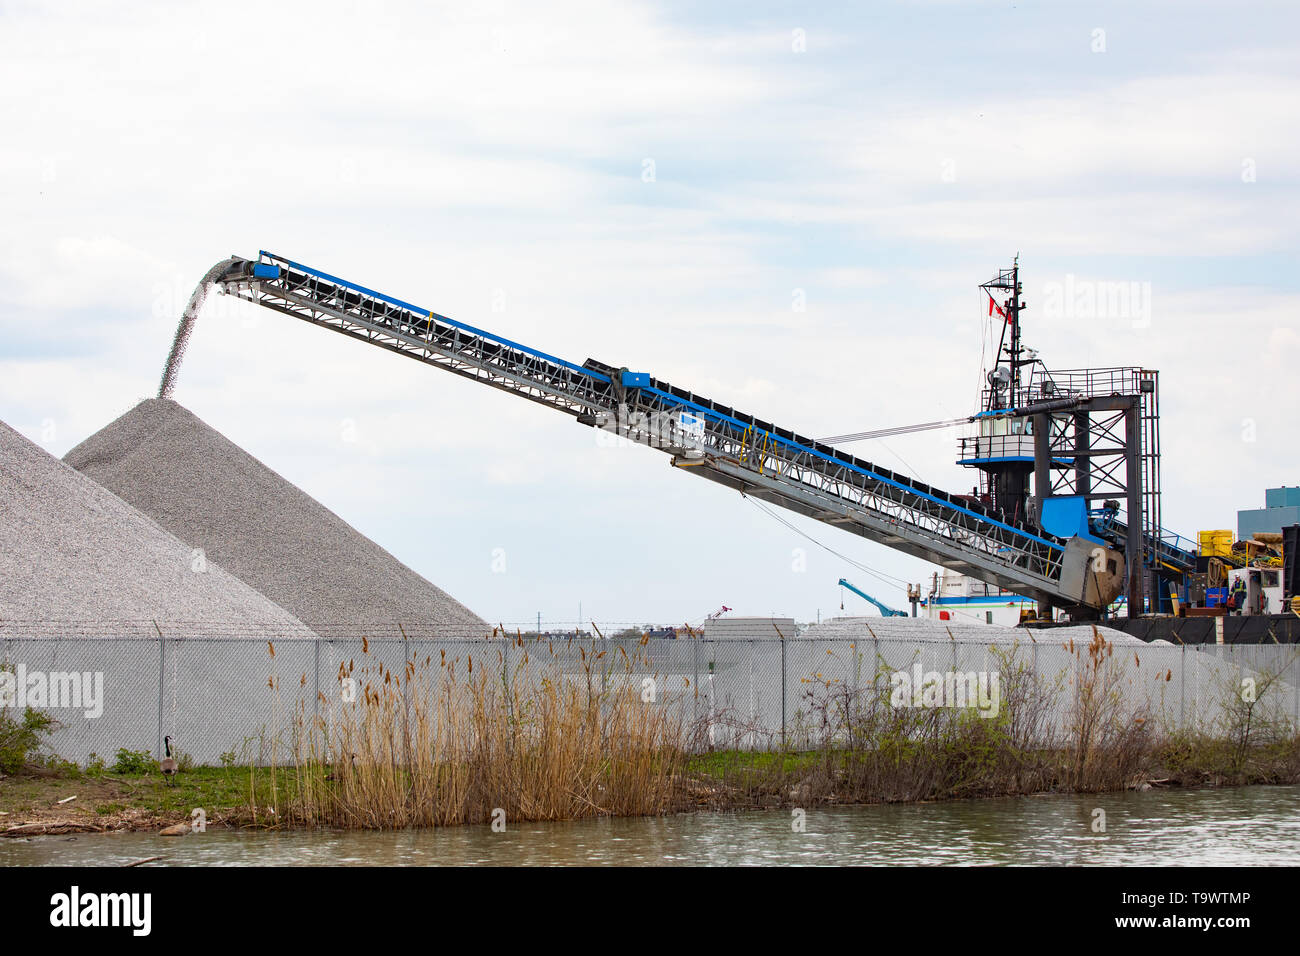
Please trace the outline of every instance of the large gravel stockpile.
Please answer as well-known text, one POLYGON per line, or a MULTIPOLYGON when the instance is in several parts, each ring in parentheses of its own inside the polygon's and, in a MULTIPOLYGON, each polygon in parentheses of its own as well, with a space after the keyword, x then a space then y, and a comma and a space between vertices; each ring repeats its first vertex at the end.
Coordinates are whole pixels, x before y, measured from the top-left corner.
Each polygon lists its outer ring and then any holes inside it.
MULTIPOLYGON (((1082 624, 1040 629, 999 627, 990 625, 937 622, 922 618, 857 616, 828 619, 805 630, 801 636, 811 640, 844 639, 855 640, 876 638, 882 640, 923 643, 937 641, 948 642, 1010 644, 1014 642, 1052 644, 1064 644, 1072 639, 1078 645, 1086 646, 1094 639, 1093 624, 1082 624)), ((1147 646, 1144 641, 1103 625, 1098 625, 1106 641, 1119 645, 1147 646)))
POLYGON ((308 624, 323 637, 364 629, 369 634, 396 633, 399 624, 422 635, 483 636, 483 620, 174 401, 153 398, 142 403, 70 451, 64 460, 158 522, 161 526, 308 624))
POLYGON ((796 623, 792 618, 754 617, 726 617, 705 621, 701 628, 704 638, 711 640, 726 640, 730 639, 751 640, 777 640, 796 637, 797 631, 796 623))
POLYGON ((262 637, 307 638, 315 637, 298 619, 213 563, 196 565, 192 549, 115 495, 45 452, 9 427, 0 422, 0 634, 0 638, 89 636, 106 637, 156 636, 155 625, 170 637, 236 633, 262 637))

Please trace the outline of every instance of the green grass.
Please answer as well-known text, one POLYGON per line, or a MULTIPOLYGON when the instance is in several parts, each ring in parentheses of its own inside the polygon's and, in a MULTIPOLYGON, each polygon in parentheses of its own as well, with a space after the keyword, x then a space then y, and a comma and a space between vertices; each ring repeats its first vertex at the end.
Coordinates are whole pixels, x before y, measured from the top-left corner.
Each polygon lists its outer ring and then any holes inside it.
MULTIPOLYGON (((36 811, 73 817, 89 814, 104 818, 129 810, 178 821, 189 818, 192 809, 203 808, 211 821, 216 815, 230 816, 241 822, 253 822, 253 805, 269 806, 272 771, 266 768, 198 767, 177 774, 170 783, 157 771, 141 774, 117 774, 110 772, 89 772, 64 764, 55 769, 31 768, 26 772, 0 780, 0 811, 7 811, 4 823, 19 822, 23 815, 36 811), (77 800, 59 805, 58 800, 75 795, 77 800)), ((294 768, 278 768, 274 775, 282 798, 295 790, 294 768)))
MULTIPOLYGON (((67 762, 46 766, 28 766, 24 772, 0 780, 0 827, 23 822, 70 820, 111 827, 130 826, 153 828, 189 820, 192 809, 203 808, 210 824, 265 827, 286 823, 270 812, 273 782, 279 807, 289 807, 297 797, 298 775, 295 768, 199 767, 181 771, 170 784, 159 771, 121 775, 95 766, 87 771, 67 762), (76 794, 76 801, 57 802, 76 794)), ((790 788, 812 782, 811 790, 796 799, 820 799, 817 785, 828 773, 842 782, 834 785, 839 802, 871 802, 902 799, 885 790, 849 786, 842 781, 867 759, 868 752, 830 748, 804 751, 719 751, 688 756, 682 771, 685 782, 704 786, 705 799, 688 801, 692 806, 717 809, 783 805, 796 798, 790 788)), ((1144 775, 1172 786, 1209 786, 1250 783, 1289 783, 1300 779, 1300 739, 1293 738, 1250 747, 1244 765, 1235 760, 1231 743, 1202 737, 1176 736, 1152 748, 1144 775)), ((997 795, 1058 789, 1049 773, 1046 786, 996 788, 973 795, 997 795)), ((1068 752, 1033 753, 1034 760, 1048 766, 1069 760, 1068 752)), ((927 790, 917 798, 932 799, 961 794, 927 790)))
POLYGON ((818 751, 796 752, 775 752, 736 750, 727 750, 695 755, 688 758, 687 771, 709 777, 718 777, 738 771, 751 771, 756 773, 794 775, 825 763, 825 753, 818 751))

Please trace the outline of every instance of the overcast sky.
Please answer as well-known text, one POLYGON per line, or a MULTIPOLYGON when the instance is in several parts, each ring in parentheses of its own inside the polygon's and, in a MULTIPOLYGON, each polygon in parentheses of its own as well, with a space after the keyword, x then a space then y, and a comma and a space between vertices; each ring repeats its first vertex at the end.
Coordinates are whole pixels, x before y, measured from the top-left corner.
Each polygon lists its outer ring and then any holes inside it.
MULTIPOLYGON (((1264 487, 1300 483, 1297 233, 1300 220, 1300 16, 1287 4, 1014 2, 787 4, 500 3, 383 5, 368 3, 173 5, 0 2, 0 323, 0 417, 57 456, 155 391, 178 314, 198 278, 219 258, 270 250, 568 359, 628 366, 814 436, 968 415, 978 395, 987 313, 977 287, 1019 252, 1028 303, 1025 340, 1055 367, 1139 365, 1161 369, 1164 524, 1184 534, 1236 525, 1236 509, 1262 506, 1264 487), (1129 283, 1139 296, 1118 316, 1061 295, 1107 282, 1129 283)), ((791 528, 737 494, 673 468, 652 449, 604 447, 566 416, 277 314, 218 296, 198 322, 175 399, 492 622, 574 621, 692 623, 718 607, 810 620, 839 611, 841 575, 901 608, 904 581, 928 580, 933 567, 828 526, 783 514, 791 528)), ((956 433, 930 433, 854 446, 860 456, 958 492, 975 479, 956 464, 956 433)), ((850 596, 846 610, 875 613, 850 596)))

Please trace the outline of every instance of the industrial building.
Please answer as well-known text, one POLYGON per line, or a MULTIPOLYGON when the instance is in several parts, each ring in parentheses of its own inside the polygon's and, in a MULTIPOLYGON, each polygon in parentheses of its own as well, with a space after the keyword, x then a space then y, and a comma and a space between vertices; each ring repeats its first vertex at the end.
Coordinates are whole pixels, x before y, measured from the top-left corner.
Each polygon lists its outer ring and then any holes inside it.
POLYGON ((1280 533, 1284 527, 1300 523, 1300 486, 1283 487, 1271 488, 1265 490, 1265 507, 1261 509, 1238 510, 1237 527, 1238 540, 1251 540, 1257 532, 1280 533))

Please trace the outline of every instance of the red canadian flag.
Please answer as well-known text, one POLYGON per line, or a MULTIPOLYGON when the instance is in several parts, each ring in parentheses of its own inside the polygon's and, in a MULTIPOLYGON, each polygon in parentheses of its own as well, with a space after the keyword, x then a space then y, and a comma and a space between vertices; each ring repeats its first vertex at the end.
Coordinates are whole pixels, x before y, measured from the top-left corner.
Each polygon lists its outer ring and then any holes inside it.
POLYGON ((989 310, 988 314, 991 316, 996 308, 997 313, 1005 319, 1007 318, 1006 314, 1002 308, 996 305, 995 301, 991 295, 989 297, 989 310))

